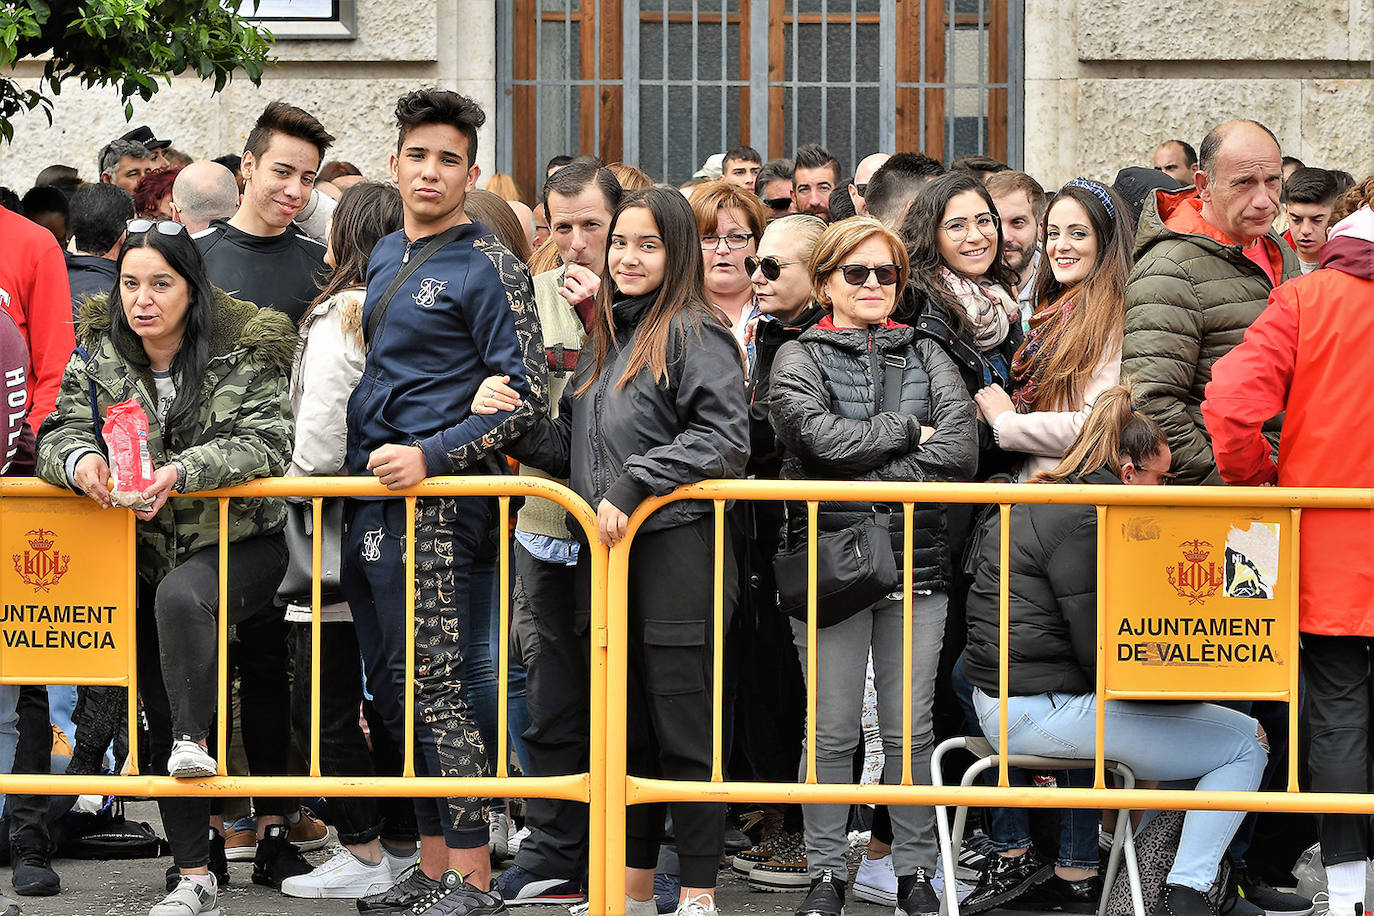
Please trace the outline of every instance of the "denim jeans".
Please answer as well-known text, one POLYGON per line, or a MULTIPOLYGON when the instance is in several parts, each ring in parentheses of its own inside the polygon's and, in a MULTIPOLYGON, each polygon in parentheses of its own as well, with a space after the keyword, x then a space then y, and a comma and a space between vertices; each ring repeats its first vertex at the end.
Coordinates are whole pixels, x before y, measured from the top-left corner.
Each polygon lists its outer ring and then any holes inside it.
MULTIPOLYGON (((1196 779, 1199 791, 1254 791, 1260 784, 1267 756, 1257 737, 1257 722, 1247 715, 1212 704, 1197 702, 1167 704, 1136 701, 1112 701, 1105 707, 1105 756, 1128 764, 1139 779, 1165 781, 1196 779)), ((1096 696, 1056 693, 1008 698, 1009 752, 1055 757, 1090 758, 1095 753, 1096 696)), ((1188 811, 1185 818, 1177 855, 1167 880, 1205 893, 1214 881, 1221 858, 1245 815, 1239 811, 1188 811)), ((998 701, 975 688, 973 700, 983 732, 995 746, 998 732, 998 701)))
MULTIPOLYGON (((494 756, 497 747, 499 646, 499 572, 496 559, 479 554, 471 568, 470 591, 470 623, 464 643, 464 680, 477 724, 489 753, 494 756)), ((507 724, 508 746, 515 754, 522 772, 530 774, 530 764, 522 736, 531 721, 527 709, 525 671, 513 654, 509 662, 507 685, 507 724)), ((516 573, 514 548, 511 553, 510 581, 514 584, 516 573)), ((513 603, 510 608, 510 620, 514 615, 513 603)), ((496 762, 493 758, 492 769, 496 773, 496 762)))
MULTIPOLYGON (((884 758, 883 784, 898 784, 902 778, 903 734, 903 603, 886 598, 842 622, 817 631, 816 660, 817 681, 816 772, 820 783, 850 783, 854 754, 861 740, 861 713, 868 655, 872 653, 884 758)), ((913 596, 912 691, 910 699, 912 710, 911 756, 913 781, 928 784, 933 746, 932 711, 937 665, 943 639, 947 599, 944 592, 913 596)), ((819 879, 826 868, 845 875, 849 805, 803 804, 809 877, 819 879)), ((888 807, 894 833, 893 862, 898 876, 913 875, 918 867, 934 873, 936 850, 934 811, 931 806, 895 805, 888 807)), ((807 624, 803 621, 791 621, 803 673, 807 666, 807 624)), ((806 756, 803 752, 799 776, 805 777, 806 756)))
MULTIPOLYGON (((1095 809, 1065 809, 1060 812, 1060 838, 1056 865, 1067 868, 1098 869, 1100 861, 1098 839, 1100 817, 1095 809)), ((991 806, 985 809, 988 835, 995 851, 1026 849, 1032 844, 1028 809, 1002 806, 991 806)), ((973 705, 973 686, 964 678, 963 654, 954 663, 951 675, 953 691, 966 717, 967 728, 977 734, 981 729, 977 713, 973 705)), ((1089 770, 1066 770, 1054 772, 1057 785, 1064 787, 1090 787, 1093 780, 1089 770)), ((1008 767, 1009 784, 1016 786, 1029 786, 1028 772, 1018 767, 1008 767)), ((990 772, 983 776, 995 779, 995 774, 990 772)))
MULTIPOLYGON (((12 772, 18 741, 18 714, 17 710, 19 690, 18 685, 0 685, 0 773, 7 774, 12 772)), ((0 809, 4 807, 5 797, 0 794, 0 809)))

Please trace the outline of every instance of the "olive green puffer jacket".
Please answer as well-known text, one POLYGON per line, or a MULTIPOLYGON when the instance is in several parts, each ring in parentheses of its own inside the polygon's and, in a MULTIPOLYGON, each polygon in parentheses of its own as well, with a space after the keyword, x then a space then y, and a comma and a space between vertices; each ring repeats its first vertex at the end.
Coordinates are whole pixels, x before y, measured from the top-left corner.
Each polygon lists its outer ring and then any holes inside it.
MULTIPOLYGON (((216 293, 209 359, 202 384, 199 414, 174 428, 164 430, 158 421, 156 392, 149 367, 140 350, 134 359, 123 359, 114 348, 104 294, 85 300, 77 316, 77 339, 91 357, 89 363, 77 352, 66 367, 55 411, 45 420, 39 432, 38 473, 51 483, 67 487, 66 460, 74 452, 97 449, 89 385, 93 382, 101 419, 112 405, 135 398, 149 418, 149 453, 155 469, 177 459, 186 467, 186 493, 219 488, 262 477, 281 476, 291 457, 294 432, 287 381, 298 336, 287 315, 216 293)), ((138 578, 156 583, 190 554, 219 543, 217 500, 172 498, 151 520, 136 523, 138 578)), ((229 501, 229 542, 281 531, 286 519, 282 500, 255 498, 229 501)))
MULTIPOLYGON (((1136 263, 1125 291, 1125 318, 1121 378, 1131 381, 1142 409, 1166 430, 1172 455, 1172 468, 1181 484, 1225 485, 1216 469, 1210 440, 1200 410, 1214 362, 1241 342, 1246 330, 1265 308, 1273 285, 1265 272, 1236 245, 1225 244, 1207 232, 1193 202, 1194 189, 1175 192, 1157 192, 1147 200, 1136 238, 1136 263)), ((1260 243, 1282 255, 1282 281, 1300 274, 1296 254, 1271 231, 1260 243)), ((1265 424, 1266 435, 1276 452, 1282 416, 1265 424)))

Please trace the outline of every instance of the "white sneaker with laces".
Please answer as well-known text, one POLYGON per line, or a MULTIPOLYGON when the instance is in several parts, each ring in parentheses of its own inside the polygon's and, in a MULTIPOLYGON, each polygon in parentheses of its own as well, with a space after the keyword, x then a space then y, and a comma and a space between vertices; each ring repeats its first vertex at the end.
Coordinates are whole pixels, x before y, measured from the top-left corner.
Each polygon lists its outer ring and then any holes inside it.
POLYGON ((513 859, 518 853, 525 840, 531 835, 531 829, 527 826, 523 826, 510 838, 509 851, 510 855, 513 859))
POLYGON ((281 892, 287 896, 301 898, 353 899, 385 891, 393 882, 391 869, 385 861, 372 866, 363 862, 341 845, 329 859, 306 874, 286 878, 282 881, 281 892))
POLYGON ((712 897, 702 894, 687 899, 679 903, 675 916, 717 916, 718 912, 712 897))
POLYGON ((151 908, 148 916, 221 916, 221 911, 217 906, 217 888, 213 876, 207 884, 183 875, 174 889, 160 902, 151 908))
POLYGON ((514 832, 514 827, 508 815, 503 812, 492 811, 489 816, 489 850, 492 861, 499 864, 511 857, 511 838, 514 832))
POLYGON ((897 881, 891 854, 877 859, 871 859, 865 854, 860 860, 859 866, 852 883, 852 890, 855 897, 868 902, 895 908, 897 901, 897 881))
POLYGON ((197 742, 187 739, 179 739, 174 742, 168 761, 169 776, 181 778, 207 777, 216 775, 217 767, 215 759, 202 747, 197 742))

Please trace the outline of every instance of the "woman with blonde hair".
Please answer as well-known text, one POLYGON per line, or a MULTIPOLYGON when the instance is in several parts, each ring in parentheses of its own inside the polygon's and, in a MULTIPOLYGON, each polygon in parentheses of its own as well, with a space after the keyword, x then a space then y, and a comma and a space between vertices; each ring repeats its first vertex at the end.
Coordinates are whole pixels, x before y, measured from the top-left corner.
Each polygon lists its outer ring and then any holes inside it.
POLYGON ((1055 466, 1082 427, 1098 395, 1119 381, 1124 317, 1124 291, 1132 266, 1131 249, 1133 238, 1122 201, 1105 185, 1078 177, 1064 186, 1049 204, 1044 220, 1045 255, 1038 281, 1037 302, 1041 304, 1030 319, 1030 331, 1011 362, 1011 393, 995 382, 974 393, 982 420, 992 428, 995 442, 1004 450, 1025 456, 1019 479, 1028 479, 1055 466))
POLYGON ((492 192, 504 200, 511 201, 523 201, 523 196, 514 180, 509 174, 494 172, 488 178, 485 184, 485 190, 492 192))
MULTIPOLYGON (((830 313, 796 340, 782 344, 772 371, 770 405, 773 425, 783 448, 783 479, 843 479, 892 481, 969 480, 975 469, 977 454, 974 409, 957 367, 938 344, 889 319, 908 273, 907 251, 898 237, 875 219, 856 217, 831 225, 819 238, 809 262, 815 298, 830 313)), ((913 774, 928 773, 933 740, 932 705, 946 609, 950 563, 943 506, 916 505, 910 587, 913 624, 917 632, 911 657, 903 658, 903 584, 874 601, 839 596, 827 599, 828 617, 816 632, 816 745, 813 749, 819 782, 848 784, 861 734, 860 714, 869 654, 873 658, 884 759, 883 782, 891 784, 902 778, 904 700, 912 707, 911 757, 913 774), (911 696, 903 696, 903 666, 912 666, 911 696)), ((847 805, 803 805, 810 891, 797 912, 801 916, 840 916, 847 886, 847 805)), ((936 857, 933 808, 926 806, 890 806, 898 915, 937 914, 941 904, 932 886, 936 857)), ((822 501, 817 522, 821 537, 881 518, 887 520, 887 532, 899 570, 903 569, 902 506, 822 501)), ((808 542, 806 504, 788 503, 784 551, 794 553, 808 542)), ((806 610, 793 611, 792 629, 804 669, 808 651, 806 610)))

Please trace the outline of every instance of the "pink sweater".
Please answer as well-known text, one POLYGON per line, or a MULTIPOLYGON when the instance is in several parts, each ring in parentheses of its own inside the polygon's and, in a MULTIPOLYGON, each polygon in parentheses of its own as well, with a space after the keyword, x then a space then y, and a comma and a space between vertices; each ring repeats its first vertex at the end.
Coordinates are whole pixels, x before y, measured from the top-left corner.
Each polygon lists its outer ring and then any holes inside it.
POLYGON ((1023 414, 1008 410, 998 416, 993 423, 998 442, 1005 451, 1024 453, 1027 457, 1019 481, 1030 481, 1037 473, 1054 469, 1081 429, 1097 398, 1103 392, 1120 382, 1121 349, 1119 344, 1096 367, 1086 387, 1082 403, 1062 411, 1035 411, 1023 414))

